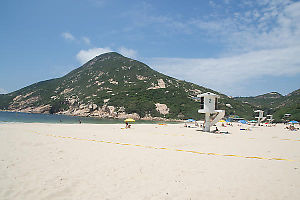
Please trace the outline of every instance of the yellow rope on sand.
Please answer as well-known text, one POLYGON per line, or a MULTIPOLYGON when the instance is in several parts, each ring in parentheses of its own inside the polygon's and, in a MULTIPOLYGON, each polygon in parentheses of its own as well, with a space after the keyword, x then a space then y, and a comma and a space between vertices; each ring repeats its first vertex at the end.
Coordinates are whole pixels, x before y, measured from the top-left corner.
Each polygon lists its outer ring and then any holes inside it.
MULTIPOLYGON (((161 147, 147 146, 136 144, 132 144, 116 142, 99 140, 89 139, 73 137, 56 135, 52 134, 47 134, 44 136, 49 136, 57 138, 70 139, 79 140, 83 140, 87 141, 96 142, 106 143, 119 145, 128 146, 133 146, 151 149, 165 150, 169 150, 174 151, 191 153, 207 155, 218 156, 231 157, 235 157, 251 159, 269 160, 286 161, 296 161, 296 160, 280 158, 270 158, 254 156, 243 156, 231 154, 224 154, 210 153, 194 151, 191 150, 175 149, 165 147, 161 147)), ((39 135, 44 135, 40 133, 35 131, 30 131, 32 132, 39 135)))

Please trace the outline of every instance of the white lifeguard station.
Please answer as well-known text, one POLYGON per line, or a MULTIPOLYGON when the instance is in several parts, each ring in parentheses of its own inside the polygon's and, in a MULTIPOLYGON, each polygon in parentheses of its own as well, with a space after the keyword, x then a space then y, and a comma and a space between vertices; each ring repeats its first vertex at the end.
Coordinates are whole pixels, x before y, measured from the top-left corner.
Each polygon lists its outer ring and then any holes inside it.
POLYGON ((273 116, 274 115, 267 115, 267 120, 269 124, 270 122, 270 124, 274 121, 273 116))
POLYGON ((287 121, 291 116, 291 114, 288 113, 284 114, 284 115, 283 119, 287 121))
POLYGON ((258 127, 262 121, 263 122, 266 118, 267 117, 263 117, 263 115, 264 111, 260 110, 256 110, 255 113, 257 113, 255 117, 257 120, 257 121, 258 127))
POLYGON ((209 92, 203 94, 197 95, 198 98, 196 99, 200 100, 200 108, 198 111, 198 113, 205 113, 205 119, 203 131, 208 132, 210 132, 210 127, 217 123, 217 122, 225 116, 225 110, 217 110, 218 100, 219 96, 213 93, 209 92))

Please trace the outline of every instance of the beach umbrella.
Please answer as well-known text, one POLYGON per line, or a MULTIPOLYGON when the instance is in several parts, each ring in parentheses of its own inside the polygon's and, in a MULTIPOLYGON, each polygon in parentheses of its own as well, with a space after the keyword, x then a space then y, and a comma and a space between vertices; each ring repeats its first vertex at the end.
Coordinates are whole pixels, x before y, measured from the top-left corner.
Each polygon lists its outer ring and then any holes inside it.
POLYGON ((227 122, 225 120, 221 120, 218 122, 227 122))
POLYGON ((231 122, 232 120, 233 119, 230 118, 226 119, 226 122, 231 122))
POLYGON ((240 120, 238 122, 243 124, 247 124, 249 123, 245 120, 240 120))
POLYGON ((300 122, 293 120, 287 123, 295 124, 298 124, 300 122))
POLYGON ((125 119, 124 122, 129 122, 127 123, 131 122, 135 122, 135 120, 131 118, 127 118, 129 119, 125 119))
POLYGON ((195 122, 197 120, 191 119, 187 119, 186 122, 195 122))

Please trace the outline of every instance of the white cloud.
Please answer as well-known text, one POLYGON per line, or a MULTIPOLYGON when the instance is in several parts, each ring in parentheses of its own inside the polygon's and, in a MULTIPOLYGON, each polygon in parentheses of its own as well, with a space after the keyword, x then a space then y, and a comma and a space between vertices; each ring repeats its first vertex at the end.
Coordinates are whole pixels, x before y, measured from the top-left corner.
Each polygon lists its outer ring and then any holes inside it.
POLYGON ((86 50, 80 50, 78 54, 76 56, 77 60, 82 64, 83 64, 97 56, 101 54, 111 52, 112 50, 108 47, 104 48, 94 48, 86 50))
POLYGON ((7 91, 5 89, 1 88, 0 89, 0 94, 7 94, 7 91))
POLYGON ((158 58, 150 59, 146 62, 155 69, 165 74, 181 79, 187 80, 206 87, 217 89, 221 91, 228 91, 228 87, 233 88, 233 90, 240 84, 246 81, 265 76, 292 76, 300 74, 300 61, 299 57, 300 53, 300 46, 296 46, 298 47, 255 51, 243 54, 228 57, 216 58, 195 59, 173 58, 158 58))
POLYGON ((90 39, 89 38, 85 36, 81 37, 81 39, 78 39, 73 35, 69 32, 63 32, 61 35, 64 39, 70 41, 74 41, 78 43, 83 43, 87 45, 90 45, 91 43, 90 39))
POLYGON ((150 26, 155 27, 156 33, 166 36, 173 33, 198 35, 202 35, 208 41, 217 42, 225 45, 226 53, 247 52, 258 50, 277 48, 282 48, 300 43, 300 2, 288 0, 259 0, 243 1, 234 3, 229 0, 223 0, 223 4, 217 1, 209 0, 208 3, 212 8, 211 15, 207 16, 196 16, 189 18, 180 17, 167 15, 168 16, 153 14, 155 10, 152 6, 144 3, 140 4, 132 11, 125 13, 125 17, 131 18, 133 22, 129 30, 135 30, 140 27, 150 26))
POLYGON ((124 56, 132 58, 136 58, 137 56, 137 52, 135 50, 126 48, 124 47, 120 47, 118 50, 118 52, 124 56))
POLYGON ((75 40, 75 38, 71 33, 67 32, 64 32, 61 34, 64 39, 69 40, 75 40))
POLYGON ((291 46, 300 45, 300 2, 295 2, 287 0, 259 0, 245 6, 242 2, 240 6, 245 8, 238 12, 229 12, 230 14, 223 16, 217 16, 214 18, 208 18, 205 20, 201 18, 191 20, 189 24, 200 31, 207 32, 210 37, 225 44, 228 50, 234 50, 234 52, 248 52, 256 50, 279 48, 285 48, 291 46))
POLYGON ((165 36, 169 36, 174 33, 203 36, 206 41, 210 41, 214 43, 222 43, 227 54, 229 50, 231 53, 242 52, 249 52, 255 50, 286 47, 288 45, 293 45, 300 42, 300 11, 300 2, 296 2, 291 0, 246 0, 234 2, 230 0, 217 1, 213 0, 209 0, 208 3, 211 6, 210 15, 204 16, 199 15, 191 17, 180 17, 177 15, 157 15, 153 6, 144 2, 136 5, 135 10, 130 10, 124 13, 126 17, 132 20, 131 26, 125 30, 135 31, 137 28, 151 26, 159 34, 165 36))
POLYGON ((92 44, 91 43, 90 39, 87 37, 82 37, 83 42, 88 45, 92 44))
MULTIPOLYGON (((106 47, 104 48, 93 48, 85 50, 81 50, 77 53, 76 57, 78 61, 82 64, 83 64, 97 56, 101 54, 116 51, 111 48, 110 47, 106 47)), ((137 56, 137 51, 133 50, 134 49, 129 49, 125 47, 119 47, 117 51, 118 52, 124 56, 132 58, 136 58, 137 56)))

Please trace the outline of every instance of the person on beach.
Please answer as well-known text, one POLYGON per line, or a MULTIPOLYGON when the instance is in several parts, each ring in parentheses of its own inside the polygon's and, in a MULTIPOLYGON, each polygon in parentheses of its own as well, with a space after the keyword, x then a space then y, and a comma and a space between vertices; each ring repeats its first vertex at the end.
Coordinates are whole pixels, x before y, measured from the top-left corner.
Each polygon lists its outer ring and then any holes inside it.
POLYGON ((216 129, 211 132, 213 133, 220 133, 219 129, 216 127, 216 129))
POLYGON ((300 129, 295 127, 296 126, 290 125, 288 129, 291 131, 296 131, 300 129))
POLYGON ((130 126, 128 122, 126 122, 126 124, 125 128, 130 128, 131 126, 131 124, 130 126))

